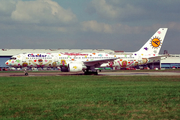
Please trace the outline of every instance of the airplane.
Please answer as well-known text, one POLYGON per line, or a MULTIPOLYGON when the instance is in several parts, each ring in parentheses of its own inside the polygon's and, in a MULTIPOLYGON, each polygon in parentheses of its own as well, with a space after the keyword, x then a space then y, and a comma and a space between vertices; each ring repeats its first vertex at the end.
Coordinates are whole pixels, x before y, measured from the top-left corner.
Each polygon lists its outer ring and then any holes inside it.
POLYGON ((24 53, 16 55, 13 55, 10 59, 5 62, 6 65, 10 67, 20 68, 24 68, 25 75, 28 75, 27 69, 32 68, 43 68, 56 67, 60 68, 62 72, 78 72, 82 71, 86 74, 85 75, 89 74, 93 74, 97 75, 98 74, 97 69, 103 67, 118 67, 125 68, 127 67, 141 65, 149 63, 155 60, 159 60, 162 57, 166 57, 164 56, 159 56, 159 52, 161 48, 163 42, 168 28, 160 28, 143 46, 139 51, 125 54, 117 53, 100 53, 96 52, 92 53, 81 53, 83 52, 75 53, 62 52, 56 53, 24 53))

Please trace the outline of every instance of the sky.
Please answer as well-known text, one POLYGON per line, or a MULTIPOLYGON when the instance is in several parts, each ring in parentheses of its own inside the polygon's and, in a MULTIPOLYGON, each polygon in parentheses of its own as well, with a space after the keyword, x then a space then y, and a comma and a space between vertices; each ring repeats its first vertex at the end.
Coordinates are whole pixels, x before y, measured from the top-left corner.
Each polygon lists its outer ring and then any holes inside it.
POLYGON ((0 49, 59 49, 57 48, 66 49, 107 49, 131 52, 139 50, 158 29, 167 27, 168 31, 160 52, 163 53, 165 49, 172 54, 180 54, 180 6, 180 0, 174 0, 128 0, 0 0, 0 49))

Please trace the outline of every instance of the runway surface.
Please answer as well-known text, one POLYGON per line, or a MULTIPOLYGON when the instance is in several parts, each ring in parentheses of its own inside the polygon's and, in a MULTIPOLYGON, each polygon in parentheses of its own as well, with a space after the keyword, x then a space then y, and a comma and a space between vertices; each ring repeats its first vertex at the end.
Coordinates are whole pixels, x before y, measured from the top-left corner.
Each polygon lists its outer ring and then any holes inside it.
MULTIPOLYGON (((126 71, 128 72, 99 72, 98 75, 101 76, 180 76, 180 72, 168 72, 164 71, 164 72, 159 71, 155 72, 142 72, 138 71, 132 72, 126 71)), ((84 75, 84 73, 80 72, 76 73, 72 72, 61 72, 57 71, 59 72, 29 72, 29 75, 27 76, 60 76, 75 75, 84 75)), ((1 71, 0 76, 25 76, 22 70, 22 73, 18 73, 14 72, 8 73, 2 72, 1 71)))

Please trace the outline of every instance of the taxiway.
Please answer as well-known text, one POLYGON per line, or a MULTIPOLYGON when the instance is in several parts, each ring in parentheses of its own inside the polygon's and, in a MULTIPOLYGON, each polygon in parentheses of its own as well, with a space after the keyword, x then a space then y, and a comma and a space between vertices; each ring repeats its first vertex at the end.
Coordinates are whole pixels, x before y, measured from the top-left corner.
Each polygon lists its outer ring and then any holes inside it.
MULTIPOLYGON (((135 72, 131 72, 127 71, 129 72, 99 72, 98 75, 103 76, 180 76, 180 72, 163 72, 159 71, 155 72, 139 72, 141 71, 135 72)), ((84 73, 80 72, 76 73, 72 72, 29 72, 29 75, 27 76, 59 76, 74 75, 84 75, 84 73)), ((1 76, 25 76, 23 72, 21 73, 12 72, 10 73, 5 73, 1 72, 0 75, 1 76)))

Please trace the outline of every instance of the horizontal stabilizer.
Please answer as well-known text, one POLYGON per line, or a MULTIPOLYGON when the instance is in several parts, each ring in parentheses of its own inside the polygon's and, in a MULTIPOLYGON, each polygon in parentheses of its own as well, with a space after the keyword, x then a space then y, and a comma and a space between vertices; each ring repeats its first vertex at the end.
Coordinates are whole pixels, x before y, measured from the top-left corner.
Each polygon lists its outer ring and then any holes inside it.
POLYGON ((151 57, 147 59, 154 60, 164 58, 166 58, 170 55, 168 54, 164 54, 166 55, 157 56, 151 57))

